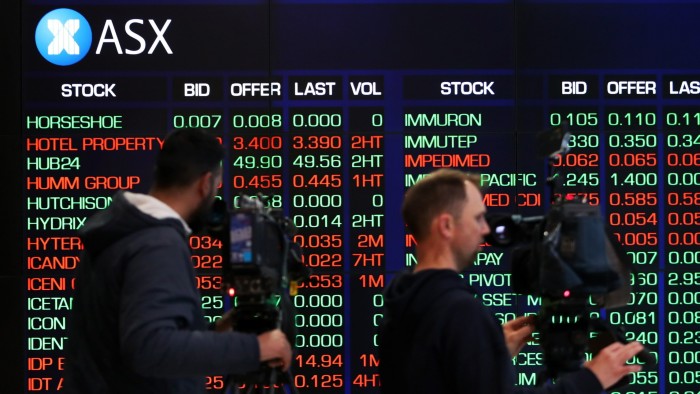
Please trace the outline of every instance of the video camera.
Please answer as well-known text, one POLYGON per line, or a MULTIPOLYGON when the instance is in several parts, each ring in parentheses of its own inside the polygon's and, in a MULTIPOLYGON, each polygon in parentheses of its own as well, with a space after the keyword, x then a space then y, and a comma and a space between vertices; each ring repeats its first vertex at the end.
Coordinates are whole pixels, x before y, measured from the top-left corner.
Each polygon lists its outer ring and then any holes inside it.
POLYGON ((512 276, 514 292, 540 296, 549 301, 594 297, 596 304, 602 307, 613 307, 627 305, 630 293, 629 283, 631 264, 623 259, 624 255, 618 244, 612 242, 599 209, 581 198, 571 197, 554 201, 549 212, 543 216, 523 217, 519 215, 487 214, 487 220, 493 232, 486 239, 492 246, 505 247, 514 246, 512 253, 512 276))
MULTIPOLYGON (((626 342, 623 329, 611 327, 605 320, 590 317, 601 308, 615 308, 627 305, 630 299, 632 265, 618 243, 613 241, 598 207, 590 204, 585 198, 573 196, 562 195, 552 199, 549 212, 541 216, 526 217, 514 214, 488 213, 485 217, 492 231, 485 241, 495 247, 512 248, 511 275, 513 292, 542 297, 542 307, 537 316, 537 325, 546 369, 540 377, 540 384, 563 373, 579 370, 583 365, 586 350, 595 353, 614 341, 626 342)), ((549 169, 547 181, 552 197, 561 178, 560 174, 553 170, 555 161, 568 153, 570 135, 565 125, 544 131, 537 135, 540 151, 553 152, 547 154, 549 169)), ((645 350, 639 357, 647 366, 655 364, 653 357, 645 350)), ((628 383, 627 377, 613 386, 617 388, 628 383)))
MULTIPOLYGON (((231 323, 236 331, 259 334, 263 332, 279 328, 285 333, 290 343, 294 343, 295 332, 294 321, 294 309, 290 296, 296 292, 296 286, 308 278, 310 273, 307 267, 303 264, 301 247, 292 240, 296 229, 291 221, 282 215, 282 211, 265 207, 266 199, 261 195, 254 196, 240 195, 237 200, 238 207, 229 211, 223 199, 217 199, 214 203, 209 227, 214 236, 222 241, 223 262, 222 269, 222 291, 232 298, 231 323)), ((243 376, 230 377, 237 383, 263 384, 265 385, 292 384, 290 377, 278 374, 263 364, 260 371, 243 376)))

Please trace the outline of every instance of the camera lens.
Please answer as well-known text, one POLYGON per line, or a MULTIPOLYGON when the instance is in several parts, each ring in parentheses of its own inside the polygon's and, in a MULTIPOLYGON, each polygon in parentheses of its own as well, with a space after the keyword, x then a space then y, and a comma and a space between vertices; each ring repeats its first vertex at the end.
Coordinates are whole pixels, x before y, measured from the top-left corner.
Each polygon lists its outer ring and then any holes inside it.
POLYGON ((507 245, 512 241, 510 230, 507 226, 503 224, 499 224, 492 228, 492 234, 497 243, 507 245))
POLYGON ((504 247, 508 246, 514 242, 514 232, 516 229, 516 225, 511 216, 512 215, 500 214, 487 214, 486 219, 491 231, 485 238, 488 243, 494 246, 504 247))

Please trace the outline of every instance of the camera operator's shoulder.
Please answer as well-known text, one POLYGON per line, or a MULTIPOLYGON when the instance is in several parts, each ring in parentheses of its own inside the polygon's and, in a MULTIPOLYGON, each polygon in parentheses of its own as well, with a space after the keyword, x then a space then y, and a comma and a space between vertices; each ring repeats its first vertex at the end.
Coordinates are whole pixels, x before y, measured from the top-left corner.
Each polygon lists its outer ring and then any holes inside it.
POLYGON ((177 227, 171 226, 157 226, 145 228, 136 231, 113 245, 114 249, 119 251, 121 255, 126 256, 132 261, 138 261, 142 264, 157 264, 161 266, 169 265, 180 266, 183 261, 189 265, 190 255, 189 243, 177 227))
POLYGON ((130 236, 133 242, 151 246, 152 247, 158 246, 185 247, 189 244, 188 237, 182 224, 174 219, 171 221, 164 221, 163 225, 147 227, 137 231, 130 236))

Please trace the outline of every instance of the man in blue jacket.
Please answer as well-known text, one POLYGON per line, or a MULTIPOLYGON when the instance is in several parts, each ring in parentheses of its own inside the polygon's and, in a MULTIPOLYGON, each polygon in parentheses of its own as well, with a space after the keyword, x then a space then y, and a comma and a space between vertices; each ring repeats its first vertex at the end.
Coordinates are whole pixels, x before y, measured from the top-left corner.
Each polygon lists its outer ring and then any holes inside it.
MULTIPOLYGON (((472 263, 490 229, 485 219, 486 212, 479 187, 480 181, 478 176, 451 169, 441 169, 420 180, 406 194, 401 211, 408 229, 415 236, 417 264, 412 272, 401 273, 391 281, 384 292, 385 314, 379 329, 379 345, 381 392, 385 394, 443 393, 458 394, 515 393, 516 389, 512 359, 532 337, 534 322, 532 317, 517 318, 501 326, 485 306, 479 302, 459 274, 472 263)), ((585 394, 597 394, 612 386, 629 373, 639 371, 639 365, 626 365, 625 362, 643 349, 640 343, 634 342, 624 345, 618 342, 607 346, 581 369, 557 380, 556 384, 533 388, 520 388, 522 392, 585 394)))
POLYGON ((242 374, 258 370, 263 362, 287 370, 291 362, 291 347, 282 330, 272 330, 258 335, 227 330, 209 330, 204 318, 191 260, 188 237, 205 223, 221 180, 224 150, 217 138, 201 130, 183 128, 168 135, 156 160, 153 186, 147 195, 120 190, 114 197, 111 206, 95 215, 78 231, 85 248, 78 268, 67 350, 65 393, 204 393, 206 375, 242 374))

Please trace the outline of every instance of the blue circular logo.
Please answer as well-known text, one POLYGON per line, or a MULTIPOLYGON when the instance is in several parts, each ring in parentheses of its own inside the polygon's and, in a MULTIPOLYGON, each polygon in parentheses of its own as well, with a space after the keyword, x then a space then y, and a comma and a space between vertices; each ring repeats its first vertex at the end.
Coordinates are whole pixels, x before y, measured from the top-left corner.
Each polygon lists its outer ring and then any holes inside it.
POLYGON ((85 18, 79 13, 73 10, 65 8, 61 8, 49 12, 40 20, 36 28, 35 35, 35 42, 38 50, 43 57, 48 61, 54 64, 62 66, 72 65, 83 59, 88 52, 92 42, 92 32, 89 24, 85 18))

